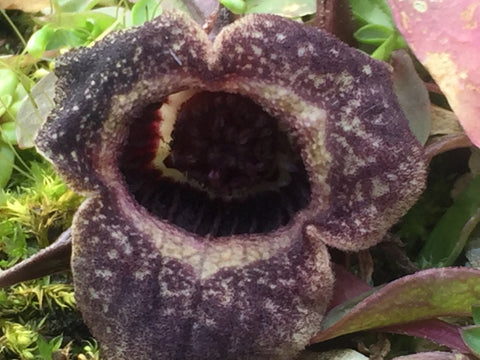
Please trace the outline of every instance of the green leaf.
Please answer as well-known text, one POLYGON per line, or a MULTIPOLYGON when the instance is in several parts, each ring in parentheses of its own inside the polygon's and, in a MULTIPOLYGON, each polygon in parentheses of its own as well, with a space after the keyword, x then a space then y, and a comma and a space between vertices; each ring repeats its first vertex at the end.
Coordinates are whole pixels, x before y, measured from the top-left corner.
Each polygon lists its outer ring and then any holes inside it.
POLYGON ((392 37, 393 30, 389 28, 382 25, 374 24, 368 24, 363 26, 354 33, 354 36, 356 40, 362 43, 375 45, 379 45, 386 41, 391 35, 392 37))
POLYGON ((51 38, 55 33, 55 29, 50 25, 45 25, 40 29, 33 34, 28 41, 25 50, 31 55, 35 58, 41 58, 46 49, 49 42, 51 38))
POLYGON ((2 236, 2 251, 8 255, 8 259, 4 259, 3 266, 8 267, 12 266, 16 263, 21 259, 25 259, 28 254, 27 243, 27 237, 24 230, 20 224, 16 222, 14 223, 8 220, 0 224, 3 229, 0 229, 0 233, 2 236), (10 225, 12 228, 10 229, 6 228, 10 225), (7 230, 11 230, 8 233, 7 230))
POLYGON ((90 33, 86 29, 66 28, 57 28, 52 34, 47 45, 46 50, 52 50, 59 49, 63 47, 67 47, 69 48, 74 47, 78 47, 83 45, 88 44, 89 40, 94 40, 90 37, 90 33))
POLYGON ((350 2, 354 16, 364 24, 372 24, 381 25, 391 29, 395 29, 395 25, 389 8, 385 0, 350 0, 350 2))
POLYGON ((462 330, 462 336, 463 340, 475 356, 480 357, 480 328, 479 324, 474 326, 470 326, 463 329, 462 330))
POLYGON ((59 49, 63 47, 74 47, 85 46, 94 40, 116 21, 115 18, 100 11, 93 10, 76 13, 63 13, 59 16, 52 18, 52 21, 33 34, 29 40, 26 47, 26 51, 36 58, 40 58, 46 50, 50 50, 59 49))
POLYGON ((11 104, 13 99, 12 95, 8 94, 6 94, 0 96, 0 117, 2 117, 6 112, 8 108, 9 108, 11 104))
POLYGON ((377 48, 371 55, 371 57, 378 60, 387 61, 389 58, 391 54, 395 49, 396 40, 395 39, 395 34, 393 33, 390 37, 377 48))
POLYGON ((242 14, 246 12, 247 6, 244 0, 219 0, 220 3, 233 13, 236 14, 242 14))
MULTIPOLYGON (((472 315, 474 323, 474 324, 479 325, 480 325, 480 304, 477 303, 472 306, 472 315)), ((480 299, 479 300, 480 302, 480 299)))
POLYGON ((15 155, 10 145, 1 140, 0 141, 0 188, 4 188, 8 182, 11 176, 13 168, 15 155))
POLYGON ((316 9, 316 1, 314 0, 297 1, 287 0, 245 0, 246 8, 245 13, 267 13, 274 14, 290 18, 299 18, 299 17, 315 13, 316 9))
POLYGON ((57 29, 67 29, 80 31, 84 31, 92 36, 94 28, 96 33, 100 30, 102 32, 112 25, 116 20, 115 15, 120 15, 123 10, 116 8, 100 8, 94 10, 75 13, 65 13, 58 17, 58 19, 52 19, 50 25, 55 27, 57 29))
POLYGON ((362 25, 354 34, 355 39, 362 44, 379 46, 371 55, 373 58, 384 61, 388 60, 392 52, 397 49, 406 48, 407 46, 403 38, 396 29, 390 10, 385 0, 350 0, 352 11, 358 22, 362 25))
POLYGON ((63 339, 62 335, 60 335, 55 337, 49 341, 44 340, 42 337, 39 337, 37 341, 38 351, 41 356, 42 359, 52 359, 53 354, 56 350, 60 349, 63 339))
POLYGON ((0 125, 0 139, 6 143, 8 143, 12 145, 16 145, 17 144, 15 122, 11 121, 7 122, 0 125))
POLYGON ((15 121, 18 111, 22 103, 22 102, 20 99, 19 101, 13 102, 6 111, 2 118, 2 121, 8 122, 12 122, 15 121))
POLYGON ((421 250, 417 259, 417 263, 421 268, 440 267, 452 265, 463 249, 470 235, 476 226, 480 221, 480 176, 476 176, 471 182, 467 188, 455 201, 438 222, 435 227, 429 235, 425 244, 421 250))
POLYGON ((478 295, 480 291, 480 271, 468 268, 443 268, 425 270, 399 279, 384 286, 371 295, 354 305, 349 312, 338 320, 338 311, 345 311, 344 307, 340 305, 331 310, 323 320, 325 330, 313 338, 311 342, 318 342, 354 332, 395 325, 444 316, 467 316, 471 314, 471 307, 478 302, 478 295))
POLYGON ((4 69, 0 69, 0 96, 9 95, 13 97, 15 93, 16 88, 19 82, 17 76, 14 71, 11 70, 6 68, 2 68, 4 69))
POLYGON ((57 11, 62 12, 67 12, 76 13, 84 11, 93 8, 98 2, 99 4, 99 0, 56 0, 57 7, 57 11))
POLYGON ((23 84, 22 83, 18 83, 16 88, 15 91, 14 98, 13 96, 15 102, 19 101, 23 100, 23 99, 27 94, 27 92, 23 84))
POLYGON ((133 25, 140 25, 147 21, 149 21, 153 19, 162 13, 162 9, 158 0, 140 0, 132 7, 131 16, 133 25))

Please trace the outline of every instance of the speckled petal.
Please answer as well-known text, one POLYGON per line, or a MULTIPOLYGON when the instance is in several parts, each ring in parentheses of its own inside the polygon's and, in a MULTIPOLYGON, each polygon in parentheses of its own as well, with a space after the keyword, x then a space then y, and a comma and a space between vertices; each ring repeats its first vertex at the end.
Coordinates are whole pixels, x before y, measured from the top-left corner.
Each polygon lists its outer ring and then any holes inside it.
POLYGON ((141 27, 111 35, 91 48, 73 52, 62 58, 57 73, 59 84, 56 108, 37 137, 37 146, 74 188, 88 197, 75 216, 72 232, 73 240, 72 265, 78 306, 94 336, 100 341, 105 359, 210 359, 291 359, 319 329, 321 320, 332 293, 333 277, 325 244, 348 250, 364 248, 380 241, 385 232, 414 201, 423 187, 425 167, 422 150, 410 132, 392 91, 387 67, 348 47, 327 34, 292 21, 269 15, 247 16, 224 29, 212 43, 197 25, 182 15, 168 13, 141 27), (147 105, 162 102, 167 95, 189 88, 237 93, 248 97, 277 119, 301 154, 311 187, 311 202, 286 225, 268 233, 204 238, 151 215, 129 192, 119 168, 119 157, 126 142, 131 123, 147 105))
POLYGON ((85 321, 102 346, 105 359, 125 360, 176 359, 292 359, 308 342, 318 329, 332 291, 333 277, 330 269, 326 247, 320 243, 302 238, 300 224, 278 234, 275 242, 267 242, 255 237, 249 238, 239 237, 228 242, 200 244, 193 236, 176 227, 159 224, 142 209, 127 201, 125 194, 118 193, 105 198, 93 197, 83 204, 75 220, 72 265, 75 277, 76 299, 85 321))
POLYGON ((98 190, 108 184, 112 176, 118 178, 117 156, 126 136, 132 120, 147 104, 160 101, 169 94, 182 89, 196 86, 204 81, 201 77, 208 73, 207 62, 209 41, 204 31, 186 17, 169 15, 160 17, 153 23, 127 31, 119 32, 107 37, 92 48, 84 48, 68 53, 57 61, 55 73, 58 77, 56 93, 56 107, 36 138, 37 149, 50 159, 56 168, 76 191, 86 193, 98 190))
POLYGON ((215 43, 220 54, 220 67, 224 73, 233 74, 231 86, 253 96, 267 108, 289 122, 295 136, 302 147, 302 155, 308 171, 317 214, 307 231, 329 245, 345 250, 357 250, 367 248, 381 241, 385 233, 413 204, 424 189, 427 165, 423 149, 408 128, 408 123, 398 104, 391 85, 390 70, 385 63, 377 61, 320 31, 271 16, 252 16, 237 22, 223 31, 215 43))

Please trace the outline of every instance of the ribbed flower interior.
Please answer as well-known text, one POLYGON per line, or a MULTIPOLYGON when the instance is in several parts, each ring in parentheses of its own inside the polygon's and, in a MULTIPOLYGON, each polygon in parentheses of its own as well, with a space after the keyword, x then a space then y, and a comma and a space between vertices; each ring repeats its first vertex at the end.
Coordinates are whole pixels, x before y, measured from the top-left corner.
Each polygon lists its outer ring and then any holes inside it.
POLYGON ((177 105, 178 94, 169 97, 162 102, 145 107, 142 115, 132 121, 128 141, 120 160, 121 169, 128 187, 138 203, 158 218, 168 221, 188 231, 201 236, 219 237, 232 235, 270 232, 288 224, 297 212, 306 207, 310 201, 311 193, 307 173, 293 139, 282 129, 283 125, 248 97, 223 92, 189 91, 187 96, 181 95, 182 101, 177 105))

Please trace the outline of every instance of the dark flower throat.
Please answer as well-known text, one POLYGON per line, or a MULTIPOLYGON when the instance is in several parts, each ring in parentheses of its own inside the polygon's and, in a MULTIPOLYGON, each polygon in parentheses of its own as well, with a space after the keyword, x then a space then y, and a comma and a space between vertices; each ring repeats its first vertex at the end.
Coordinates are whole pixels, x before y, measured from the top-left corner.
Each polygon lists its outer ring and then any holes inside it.
POLYGON ((188 231, 201 236, 219 237, 240 234, 267 233, 287 224, 298 211, 306 207, 310 200, 310 186, 303 163, 291 140, 280 128, 279 122, 246 96, 221 92, 197 92, 179 106, 168 145, 169 151, 159 166, 155 160, 160 142, 168 137, 161 132, 163 119, 159 109, 169 102, 169 98, 159 104, 153 104, 144 109, 143 114, 132 122, 128 140, 120 160, 121 169, 127 185, 137 202, 158 218, 168 221, 188 231))

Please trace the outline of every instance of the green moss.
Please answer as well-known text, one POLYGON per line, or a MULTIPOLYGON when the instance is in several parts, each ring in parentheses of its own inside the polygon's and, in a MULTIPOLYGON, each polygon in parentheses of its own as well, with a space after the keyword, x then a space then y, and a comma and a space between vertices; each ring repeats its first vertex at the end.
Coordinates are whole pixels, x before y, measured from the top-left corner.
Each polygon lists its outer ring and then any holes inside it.
MULTIPOLYGON (((19 284, 0 291, 0 359, 50 359, 55 354, 63 354, 65 359, 74 358, 82 354, 84 360, 98 359, 98 350, 96 344, 84 341, 91 337, 75 307, 74 293, 70 275, 67 273, 19 284)), ((32 255, 55 240, 58 235, 69 227, 74 213, 83 198, 69 190, 47 162, 39 159, 33 154, 27 154, 29 165, 20 167, 14 173, 6 190, 0 190, 0 267, 7 268, 32 255)))

